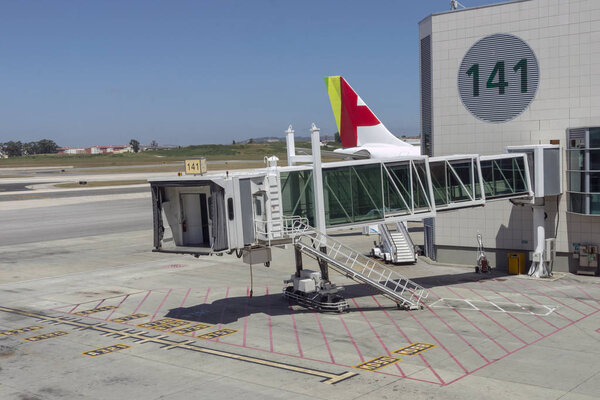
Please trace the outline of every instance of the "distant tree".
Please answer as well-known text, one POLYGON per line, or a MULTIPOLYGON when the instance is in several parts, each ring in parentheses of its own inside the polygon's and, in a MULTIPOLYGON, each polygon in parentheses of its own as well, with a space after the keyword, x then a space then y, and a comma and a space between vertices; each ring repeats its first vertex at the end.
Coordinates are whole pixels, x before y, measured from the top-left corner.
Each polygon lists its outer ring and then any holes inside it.
POLYGON ((49 154, 56 153, 58 152, 57 145, 53 140, 45 139, 43 139, 35 143, 35 154, 49 154))
POLYGON ((21 156, 22 154, 22 144, 20 141, 14 142, 15 141, 10 141, 6 143, 5 143, 4 147, 7 155, 10 157, 14 157, 21 156))
POLYGON ((254 139, 252 138, 251 137, 248 141, 248 144, 253 144, 254 143, 254 139))
POLYGON ((152 140, 150 144, 150 146, 153 150, 154 149, 158 148, 158 143, 154 140, 152 140))
POLYGON ((139 141, 135 139, 131 139, 129 143, 129 145, 131 145, 135 153, 139 152, 139 145, 140 145, 139 141))
POLYGON ((27 155, 38 154, 38 149, 37 142, 31 142, 27 143, 22 144, 22 155, 27 155))
POLYGON ((235 145, 236 143, 236 142, 234 139, 232 142, 232 145, 235 145))
POLYGON ((340 143, 341 143, 341 138, 339 132, 337 132, 334 134, 334 138, 335 142, 340 143))

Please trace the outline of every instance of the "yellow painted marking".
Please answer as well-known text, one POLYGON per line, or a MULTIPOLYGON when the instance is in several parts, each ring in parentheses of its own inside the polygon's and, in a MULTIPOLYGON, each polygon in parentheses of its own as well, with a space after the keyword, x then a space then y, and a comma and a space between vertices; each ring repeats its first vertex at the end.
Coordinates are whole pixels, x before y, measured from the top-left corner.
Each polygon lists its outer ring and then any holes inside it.
POLYGON ((212 327, 212 325, 199 323, 201 324, 190 325, 192 326, 176 329, 177 330, 172 330, 171 333, 179 334, 183 335, 187 334, 204 329, 211 327, 212 327))
POLYGON ((0 331, 0 335, 7 336, 17 335, 20 334, 37 330, 43 329, 45 327, 41 326, 30 326, 26 327, 12 330, 4 330, 0 331))
POLYGON ((197 336, 197 338, 206 339, 204 340, 209 340, 213 339, 232 334, 238 332, 238 330, 230 329, 226 328, 224 329, 217 330, 215 331, 209 332, 205 334, 197 336))
POLYGON ((403 359, 393 357, 385 356, 380 356, 370 360, 362 363, 353 367, 354 368, 369 371, 375 371, 380 369, 384 367, 398 362, 403 359))
POLYGON ((94 357, 110 353, 129 348, 131 348, 132 347, 124 344, 117 344, 115 345, 109 346, 92 350, 80 353, 80 354, 85 355, 90 357, 94 357))
POLYGON ((192 323, 190 321, 178 320, 172 322, 171 322, 154 327, 153 329, 161 331, 167 331, 171 329, 191 324, 192 323))
POLYGON ((50 332, 45 334, 28 337, 21 339, 23 340, 31 342, 36 342, 56 337, 63 336, 69 334, 69 332, 61 331, 53 331, 55 332, 50 332))
POLYGON ((102 306, 104 307, 100 307, 92 309, 73 313, 75 315, 86 316, 95 313, 97 313, 112 310, 118 308, 117 306, 102 306))
POLYGON ((397 350, 393 351, 393 353, 405 356, 413 356, 430 349, 437 346, 436 345, 425 343, 417 342, 410 345, 397 350))
POLYGON ((294 372, 306 374, 322 378, 321 382, 325 384, 335 384, 358 375, 351 371, 346 371, 339 374, 274 361, 208 348, 193 344, 188 341, 180 343, 174 342, 168 339, 164 336, 150 337, 146 336, 144 332, 133 332, 129 330, 118 330, 102 324, 91 324, 78 321, 66 320, 61 317, 54 317, 0 306, 0 312, 3 312, 26 316, 50 323, 54 323, 66 325, 80 329, 90 329, 102 333, 116 335, 123 339, 129 338, 135 340, 139 343, 148 342, 158 344, 164 348, 183 349, 216 356, 294 372))
POLYGON ((137 325, 138 327, 145 328, 153 329, 158 326, 176 321, 176 319, 170 318, 163 318, 161 319, 137 325))
POLYGON ((148 314, 138 313, 137 314, 133 314, 121 317, 115 318, 110 320, 111 322, 124 323, 133 320, 143 318, 149 316, 148 314))

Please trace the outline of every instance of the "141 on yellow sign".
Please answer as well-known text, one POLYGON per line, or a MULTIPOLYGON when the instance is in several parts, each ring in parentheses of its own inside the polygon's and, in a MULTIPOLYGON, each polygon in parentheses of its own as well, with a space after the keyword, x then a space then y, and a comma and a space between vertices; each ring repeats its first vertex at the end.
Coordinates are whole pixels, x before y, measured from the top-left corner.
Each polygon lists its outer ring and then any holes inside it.
POLYGON ((203 174, 207 173, 206 160, 204 157, 199 158, 189 159, 185 160, 185 174, 203 174))

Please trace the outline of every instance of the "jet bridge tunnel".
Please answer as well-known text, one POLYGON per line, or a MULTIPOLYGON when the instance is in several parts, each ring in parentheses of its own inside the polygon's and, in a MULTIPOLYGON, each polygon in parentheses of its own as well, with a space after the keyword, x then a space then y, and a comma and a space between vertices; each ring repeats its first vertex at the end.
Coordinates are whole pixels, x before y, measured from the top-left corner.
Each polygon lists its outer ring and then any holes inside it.
MULTIPOLYGON (((172 252, 203 255, 241 249, 249 245, 281 243, 293 236, 300 224, 315 226, 313 171, 312 163, 298 166, 273 167, 247 172, 200 176, 191 175, 151 180, 154 223, 154 251, 172 252)), ((461 208, 482 206, 488 201, 503 199, 532 197, 527 155, 519 153, 492 156, 462 155, 429 158, 425 156, 404 157, 386 160, 358 160, 323 163, 322 168, 325 221, 327 230, 435 217, 437 212, 445 212, 461 208)))

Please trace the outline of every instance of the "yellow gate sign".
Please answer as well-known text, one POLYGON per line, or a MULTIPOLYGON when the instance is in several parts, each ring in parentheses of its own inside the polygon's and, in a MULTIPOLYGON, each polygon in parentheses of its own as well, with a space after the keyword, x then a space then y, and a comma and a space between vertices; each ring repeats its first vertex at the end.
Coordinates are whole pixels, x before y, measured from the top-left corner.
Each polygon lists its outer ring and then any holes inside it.
POLYGON ((185 161, 185 174, 205 174, 207 171, 206 158, 202 157, 201 158, 187 159, 185 161))

